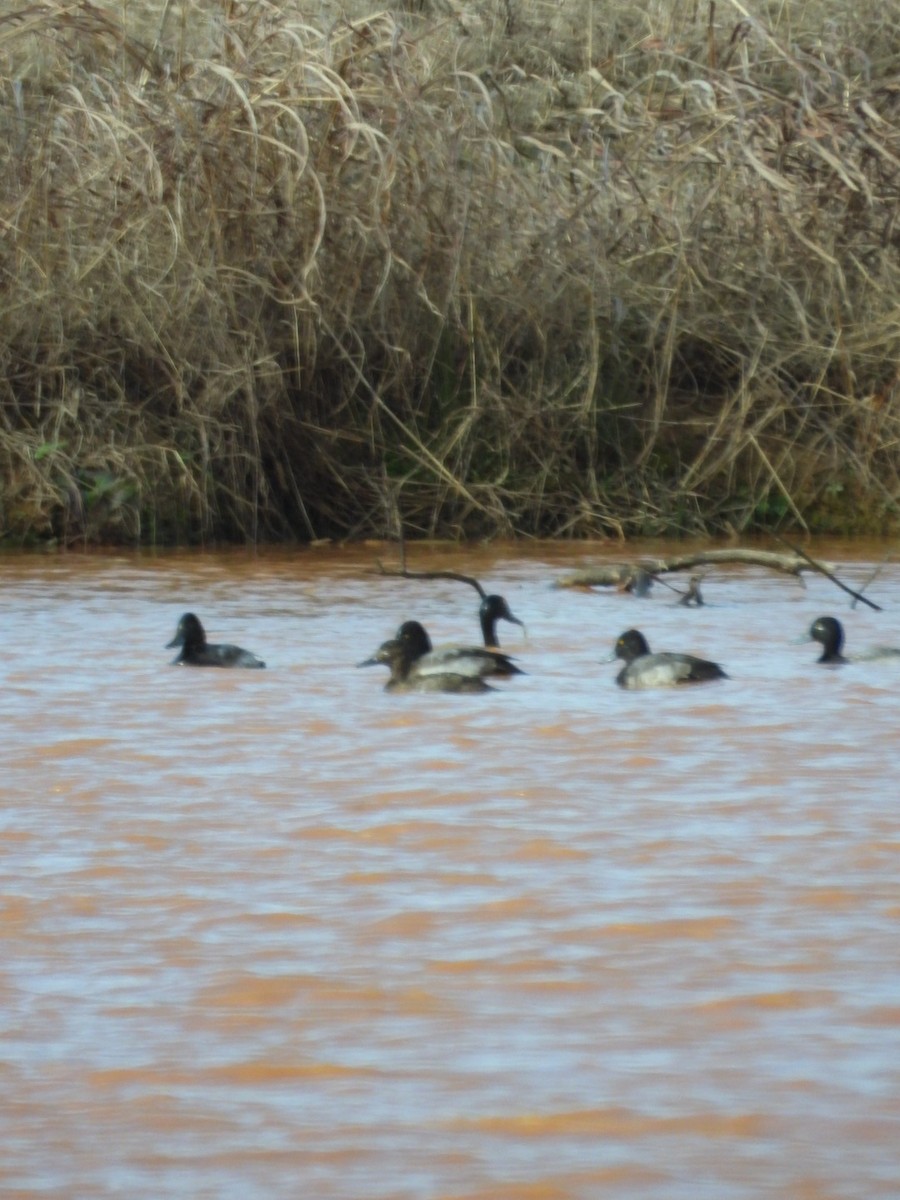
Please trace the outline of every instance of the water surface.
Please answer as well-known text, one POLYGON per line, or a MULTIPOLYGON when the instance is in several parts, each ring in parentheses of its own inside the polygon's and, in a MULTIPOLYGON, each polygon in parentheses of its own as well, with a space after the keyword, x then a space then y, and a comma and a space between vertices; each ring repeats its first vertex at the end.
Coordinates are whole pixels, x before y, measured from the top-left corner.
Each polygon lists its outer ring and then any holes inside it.
MULTIPOLYGON (((423 620, 436 640, 476 640, 477 596, 462 584, 378 578, 372 549, 227 554, 7 556, 0 560, 4 659, 0 756, 0 1189, 17 1196, 505 1200, 798 1197, 808 1200, 869 1200, 900 1195, 900 820, 897 797, 899 661, 821 668, 815 646, 793 644, 816 616, 832 612, 846 623, 849 650, 900 643, 900 566, 888 563, 870 590, 884 612, 856 608, 823 577, 798 582, 757 568, 715 569, 705 581, 706 608, 685 611, 659 586, 649 598, 553 590, 551 582, 571 568, 623 555, 615 547, 544 546, 414 552, 413 566, 464 570, 505 595, 529 633, 501 624, 501 641, 529 673, 484 696, 385 695, 383 671, 354 668, 407 617, 423 620), (620 631, 635 624, 657 649, 684 649, 720 661, 733 678, 720 684, 652 693, 622 693, 606 657, 620 631), (268 660, 266 672, 172 669, 165 645, 186 608, 200 614, 212 639, 240 643, 268 660)), ((849 584, 864 581, 881 547, 823 546, 849 584)))

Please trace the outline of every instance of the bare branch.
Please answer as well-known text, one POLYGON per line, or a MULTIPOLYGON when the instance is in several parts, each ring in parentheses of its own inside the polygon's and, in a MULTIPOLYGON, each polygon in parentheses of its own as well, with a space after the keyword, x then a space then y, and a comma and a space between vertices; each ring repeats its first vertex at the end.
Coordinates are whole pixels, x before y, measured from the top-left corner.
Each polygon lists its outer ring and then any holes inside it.
POLYGON ((700 551, 664 559, 644 560, 637 564, 611 563, 575 572, 556 581, 556 587, 585 587, 602 586, 621 587, 629 582, 637 572, 644 571, 655 577, 668 573, 692 569, 699 566, 742 564, 759 566, 798 577, 805 571, 816 570, 829 575, 828 568, 799 551, 795 556, 744 548, 731 548, 700 551))
POLYGON ((474 588, 482 599, 486 598, 487 594, 483 587, 477 579, 460 573, 448 570, 426 571, 419 572, 407 570, 404 565, 398 569, 388 568, 380 560, 376 560, 376 566, 380 574, 387 576, 426 580, 445 579, 465 583, 474 588))
POLYGON ((779 534, 774 535, 786 546, 809 563, 818 572, 824 575, 839 588, 859 601, 876 611, 882 611, 881 607, 858 592, 843 583, 826 567, 809 556, 800 548, 794 546, 779 534))

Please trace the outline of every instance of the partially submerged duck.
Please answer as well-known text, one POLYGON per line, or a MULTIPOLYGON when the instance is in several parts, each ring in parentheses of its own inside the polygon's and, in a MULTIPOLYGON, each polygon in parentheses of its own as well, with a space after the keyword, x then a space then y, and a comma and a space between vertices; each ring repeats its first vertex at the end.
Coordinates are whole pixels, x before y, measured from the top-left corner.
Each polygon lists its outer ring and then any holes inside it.
POLYGON ((679 685, 704 682, 729 677, 717 663, 686 654, 668 652, 652 653, 644 635, 636 629, 629 629, 617 638, 613 658, 622 659, 626 665, 617 675, 616 682, 623 688, 638 689, 679 685))
POLYGON ((817 661, 821 663, 832 664, 842 664, 848 661, 843 655, 844 635, 843 628, 839 620, 830 616, 817 618, 810 627, 808 637, 802 640, 818 642, 823 648, 823 652, 817 661))
POLYGON ((493 690, 480 675, 460 673, 449 666, 442 670, 420 671, 417 666, 413 643, 410 639, 398 636, 384 642, 373 656, 356 665, 363 667, 382 664, 387 665, 390 671, 390 677, 385 687, 386 691, 415 692, 478 693, 493 690))
POLYGON ((512 658, 495 647, 487 646, 459 646, 451 645, 434 648, 426 629, 417 621, 407 621, 402 624, 396 633, 396 639, 404 644, 410 663, 420 675, 448 672, 475 678, 490 676, 510 676, 524 673, 514 662, 512 658))
POLYGON ((803 638, 803 642, 814 641, 823 646, 823 652, 816 662, 837 665, 849 662, 872 661, 887 658, 900 659, 900 649, 882 646, 848 657, 844 655, 844 631, 841 623, 836 617, 824 616, 816 619, 811 626, 807 637, 803 638))
POLYGON ((167 648, 180 646, 181 650, 171 665, 183 665, 212 667, 265 668, 265 663, 252 653, 237 646, 226 644, 211 644, 207 642, 206 634, 200 621, 194 613, 185 613, 180 619, 173 639, 167 644, 167 648))

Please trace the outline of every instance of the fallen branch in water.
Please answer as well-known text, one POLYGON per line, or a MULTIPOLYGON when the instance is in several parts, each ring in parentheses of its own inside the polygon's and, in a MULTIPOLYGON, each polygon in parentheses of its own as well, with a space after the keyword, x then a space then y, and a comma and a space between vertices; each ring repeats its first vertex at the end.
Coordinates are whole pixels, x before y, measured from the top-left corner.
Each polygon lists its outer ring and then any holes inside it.
POLYGON ((815 570, 828 575, 828 568, 802 553, 789 555, 776 552, 739 548, 700 551, 663 559, 643 560, 639 563, 612 563, 577 571, 556 581, 556 587, 587 587, 600 586, 625 587, 642 573, 655 577, 665 574, 691 569, 701 566, 739 564, 760 566, 799 578, 804 571, 815 570))
POLYGON ((477 591, 482 600, 488 599, 486 591, 477 579, 454 571, 442 570, 418 572, 408 570, 406 564, 406 541, 403 525, 396 511, 394 515, 398 531, 397 537, 400 562, 399 568, 388 568, 380 560, 376 560, 376 566, 380 574, 387 576, 411 579, 423 579, 427 580, 444 579, 466 583, 477 591))
POLYGON ((875 566, 868 577, 860 588, 859 596, 851 602, 851 609, 856 608, 857 599, 864 600, 863 593, 869 586, 879 575, 888 559, 886 557, 881 563, 875 566))
MULTIPOLYGON (((804 571, 813 571, 823 575, 849 595, 876 611, 882 611, 881 607, 841 581, 828 566, 776 535, 782 543, 791 550, 792 555, 740 548, 702 551, 666 559, 648 560, 633 564, 609 564, 576 572, 556 581, 556 587, 587 588, 598 586, 610 586, 633 591, 638 595, 646 594, 648 577, 654 579, 667 573, 690 569, 696 566, 737 564, 761 566, 800 578, 804 571)), ((693 588, 682 603, 690 604, 693 588)))
POLYGON ((688 607, 693 606, 700 607, 704 605, 704 601, 701 592, 700 585, 702 578, 701 576, 692 576, 689 582, 689 587, 688 592, 683 594, 678 602, 682 606, 688 607))
POLYGON ((824 565, 813 559, 798 547, 794 546, 781 536, 776 534, 780 541, 796 554, 800 556, 808 562, 814 570, 824 575, 838 587, 856 600, 865 604, 876 611, 882 611, 881 607, 858 592, 846 585, 840 580, 824 565))
POLYGON ((653 575, 639 568, 632 580, 628 581, 623 589, 639 597, 646 596, 654 582, 658 583, 672 592, 678 597, 677 604, 684 606, 703 606, 704 602, 700 589, 700 584, 703 577, 699 575, 695 575, 690 578, 687 592, 683 591, 660 575, 653 575))
POLYGON ((411 571, 404 567, 394 569, 386 567, 380 560, 376 560, 376 566, 381 575, 411 579, 423 579, 427 580, 444 579, 466 583, 474 588, 483 600, 487 597, 486 591, 477 579, 460 573, 448 570, 422 571, 411 571))

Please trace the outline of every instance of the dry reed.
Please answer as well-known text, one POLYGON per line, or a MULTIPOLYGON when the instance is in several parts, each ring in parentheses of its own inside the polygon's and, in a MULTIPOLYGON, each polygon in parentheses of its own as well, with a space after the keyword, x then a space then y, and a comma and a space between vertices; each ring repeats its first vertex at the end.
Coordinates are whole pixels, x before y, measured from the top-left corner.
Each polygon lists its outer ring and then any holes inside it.
POLYGON ((793 528, 879 530, 895 526, 900 489, 900 86, 900 20, 891 6, 819 0, 800 6, 731 3, 600 6, 532 0, 412 1, 392 12, 326 3, 124 3, 104 8, 80 1, 20 5, 0 18, 0 270, 0 534, 6 538, 168 541, 382 535, 401 522, 409 534, 581 536, 793 528))

